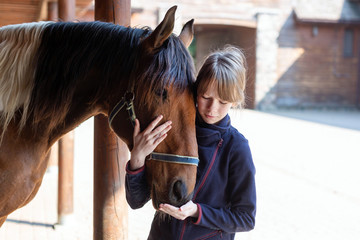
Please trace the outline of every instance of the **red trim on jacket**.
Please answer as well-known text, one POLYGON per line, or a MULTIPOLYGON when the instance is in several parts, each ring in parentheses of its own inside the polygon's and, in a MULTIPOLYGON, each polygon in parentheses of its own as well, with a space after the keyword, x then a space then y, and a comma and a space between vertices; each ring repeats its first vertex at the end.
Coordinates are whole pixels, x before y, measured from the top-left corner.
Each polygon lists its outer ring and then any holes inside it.
POLYGON ((145 165, 142 167, 138 169, 133 171, 134 170, 130 170, 129 166, 129 162, 131 161, 128 161, 126 165, 126 171, 128 174, 135 175, 143 171, 144 171, 145 167, 145 165))
POLYGON ((216 149, 213 155, 209 168, 208 168, 206 173, 199 187, 194 195, 193 200, 195 200, 197 195, 203 186, 206 181, 207 178, 210 172, 210 170, 211 170, 216 158, 218 150, 222 144, 223 140, 224 139, 221 139, 218 144, 216 149))
POLYGON ((192 222, 196 225, 198 225, 200 223, 202 215, 202 209, 200 204, 196 203, 196 204, 198 208, 199 213, 198 218, 196 222, 192 222))

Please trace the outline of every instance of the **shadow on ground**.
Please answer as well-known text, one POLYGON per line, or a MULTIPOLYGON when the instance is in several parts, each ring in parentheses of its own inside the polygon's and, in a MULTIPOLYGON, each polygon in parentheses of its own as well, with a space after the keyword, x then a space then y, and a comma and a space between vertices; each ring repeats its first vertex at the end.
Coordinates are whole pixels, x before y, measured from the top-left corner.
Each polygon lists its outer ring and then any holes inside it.
POLYGON ((21 220, 7 219, 6 222, 10 222, 18 224, 23 224, 35 226, 45 227, 55 229, 55 225, 54 224, 50 224, 37 222, 33 222, 21 220))

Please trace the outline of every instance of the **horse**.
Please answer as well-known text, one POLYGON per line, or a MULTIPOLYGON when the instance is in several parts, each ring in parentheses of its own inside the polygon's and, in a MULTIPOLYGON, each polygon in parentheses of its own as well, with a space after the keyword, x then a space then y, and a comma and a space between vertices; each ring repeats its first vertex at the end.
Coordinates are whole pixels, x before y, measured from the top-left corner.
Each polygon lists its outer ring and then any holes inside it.
POLYGON ((161 23, 153 30, 148 27, 139 28, 127 27, 101 22, 41 22, 10 25, 0 28, 0 132, 1 136, 0 157, 0 228, 10 213, 30 202, 36 194, 40 186, 47 167, 50 148, 57 140, 86 120, 95 115, 102 114, 108 117, 110 127, 120 139, 124 141, 131 151, 133 144, 132 135, 135 112, 142 126, 146 126, 159 115, 163 115, 162 123, 170 119, 173 126, 167 137, 155 150, 150 159, 146 161, 146 169, 150 192, 154 208, 158 209, 160 203, 168 203, 179 206, 190 200, 194 190, 198 157, 195 130, 195 108, 193 88, 195 79, 195 70, 193 61, 187 49, 193 38, 193 19, 186 23, 178 36, 173 33, 176 5, 168 10, 161 23))

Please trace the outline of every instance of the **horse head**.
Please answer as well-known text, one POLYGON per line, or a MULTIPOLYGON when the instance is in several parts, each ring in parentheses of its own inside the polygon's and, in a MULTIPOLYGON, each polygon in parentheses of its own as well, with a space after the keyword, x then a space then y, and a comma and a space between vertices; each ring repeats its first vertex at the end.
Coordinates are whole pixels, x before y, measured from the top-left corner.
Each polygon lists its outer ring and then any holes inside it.
POLYGON ((130 119, 135 113, 141 124, 141 127, 145 127, 160 114, 164 116, 163 121, 171 120, 173 126, 165 140, 158 146, 146 162, 146 171, 154 207, 158 209, 160 203, 169 203, 176 206, 180 206, 190 200, 195 186, 198 157, 195 129, 195 118, 196 112, 193 93, 193 84, 195 80, 195 72, 192 59, 187 49, 193 39, 193 19, 184 25, 183 29, 179 36, 172 34, 174 24, 176 7, 172 7, 166 14, 162 22, 139 43, 134 62, 134 68, 130 76, 127 96, 124 96, 120 104, 112 103, 112 110, 109 114, 110 125, 114 132, 119 136, 132 148, 132 134, 133 128, 129 126, 130 122, 124 112, 117 114, 122 106, 126 106, 130 112, 130 119))

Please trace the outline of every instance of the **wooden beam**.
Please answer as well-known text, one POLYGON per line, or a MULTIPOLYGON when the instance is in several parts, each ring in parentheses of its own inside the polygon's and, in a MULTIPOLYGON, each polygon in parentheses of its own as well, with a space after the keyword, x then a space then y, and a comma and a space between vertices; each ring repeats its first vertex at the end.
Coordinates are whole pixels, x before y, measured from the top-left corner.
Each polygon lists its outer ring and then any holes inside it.
POLYGON ((38 10, 39 8, 38 12, 37 21, 39 21, 46 20, 47 16, 47 2, 49 1, 45 0, 40 0, 39 3, 38 10))
MULTIPOLYGON (((59 166, 58 189, 58 224, 65 224, 73 212, 73 176, 74 166, 73 160, 74 156, 73 152, 74 146, 74 135, 73 130, 62 137, 59 142, 59 166)), ((58 0, 58 14, 59 18, 63 21, 73 21, 75 18, 75 0, 58 0)))
POLYGON ((131 1, 129 0, 106 0, 102 1, 99 0, 95 1, 95 20, 103 21, 106 22, 110 22, 121 25, 126 26, 130 26, 131 14, 131 1))
POLYGON ((58 181, 58 224, 63 225, 68 223, 66 222, 72 223, 68 220, 72 218, 73 210, 73 164, 74 136, 72 131, 62 137, 59 141, 59 155, 58 159, 59 165, 58 170, 59 168, 58 181))
MULTIPOLYGON (((123 240, 128 239, 128 206, 125 199, 125 165, 129 158, 129 154, 127 146, 109 129, 107 116, 97 115, 94 121, 94 214, 94 226, 93 239, 98 240, 112 239, 123 240)), ((95 0, 95 20, 105 21, 127 26, 130 26, 130 0, 95 0)))
POLYGON ((76 7, 75 0, 58 0, 59 17, 61 21, 74 21, 75 19, 75 9, 76 7))
POLYGON ((48 1, 47 12, 47 20, 50 21, 57 21, 58 19, 58 3, 54 1, 48 1))

